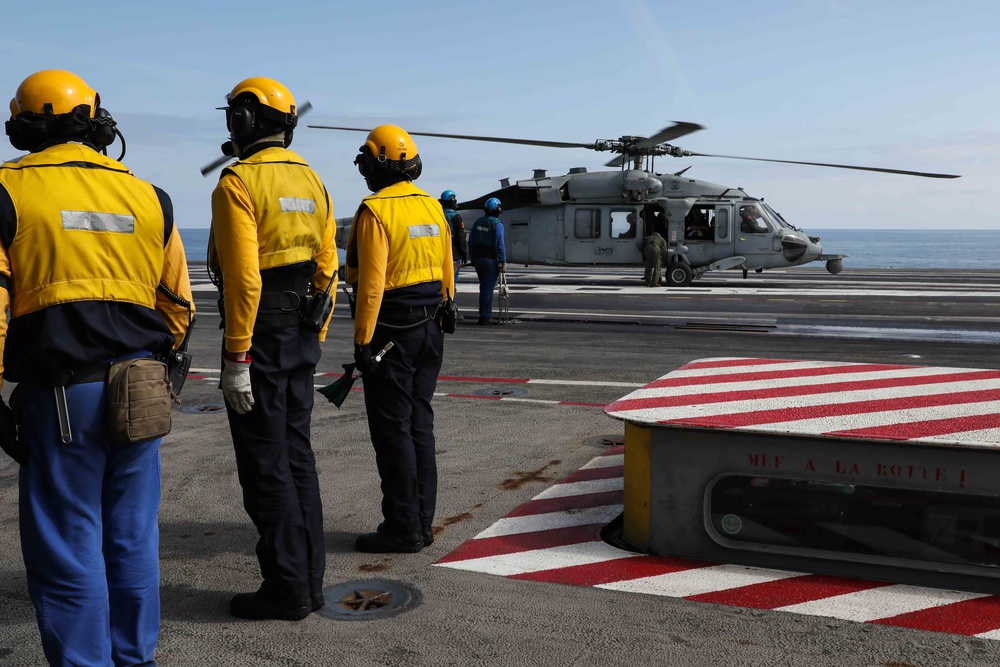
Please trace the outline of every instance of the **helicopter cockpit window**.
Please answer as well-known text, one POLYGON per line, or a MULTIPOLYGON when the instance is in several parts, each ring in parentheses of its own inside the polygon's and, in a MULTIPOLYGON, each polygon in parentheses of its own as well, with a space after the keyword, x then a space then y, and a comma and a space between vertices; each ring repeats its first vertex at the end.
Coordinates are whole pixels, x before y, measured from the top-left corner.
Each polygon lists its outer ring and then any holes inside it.
POLYGON ((768 233, 772 231, 772 227, 762 209, 757 204, 748 204, 739 207, 740 223, 740 232, 754 234, 768 233))
POLYGON ((713 240, 715 232, 715 223, 716 211, 714 205, 700 205, 693 206, 685 218, 685 226, 684 235, 686 240, 713 240))
POLYGON ((611 239, 633 239, 637 237, 638 219, 637 214, 631 210, 612 210, 610 216, 611 220, 610 235, 611 239))
POLYGON ((781 214, 765 203, 763 203, 765 210, 770 214, 770 218, 781 226, 787 228, 799 231, 797 227, 787 222, 781 215, 781 214))
POLYGON ((600 209, 592 208, 576 209, 574 220, 574 237, 581 239, 600 238, 600 209))

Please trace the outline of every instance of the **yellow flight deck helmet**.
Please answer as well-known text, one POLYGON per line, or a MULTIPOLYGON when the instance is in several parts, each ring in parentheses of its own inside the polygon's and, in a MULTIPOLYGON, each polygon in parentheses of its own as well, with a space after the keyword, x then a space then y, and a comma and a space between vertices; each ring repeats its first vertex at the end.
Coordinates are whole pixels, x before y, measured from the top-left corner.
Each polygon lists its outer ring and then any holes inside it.
POLYGON ((226 99, 231 103, 239 96, 245 94, 250 94, 256 97, 259 103, 282 113, 296 115, 296 103, 290 91, 282 84, 276 80, 264 77, 252 77, 242 81, 235 86, 226 99))
MULTIPOLYGON (((10 103, 11 118, 4 125, 12 145, 19 150, 36 151, 61 142, 78 141, 88 143, 103 151, 121 135, 114 120, 106 109, 101 107, 99 94, 77 75, 63 70, 44 70, 31 75, 21 83, 10 103)), ((122 148, 121 160, 125 153, 124 138, 122 148)))
POLYGON ((400 127, 386 124, 377 127, 370 132, 364 145, 359 148, 359 153, 354 162, 372 190, 384 188, 387 180, 394 182, 398 180, 397 176, 402 175, 411 180, 417 180, 422 170, 422 164, 416 144, 408 133, 400 127))
POLYGON ((72 112, 77 107, 84 104, 89 106, 89 116, 94 117, 96 108, 99 104, 99 96, 82 78, 70 72, 62 70, 44 70, 31 75, 20 84, 10 104, 11 116, 15 119, 21 112, 30 112, 38 114, 60 115, 72 112))
POLYGON ((252 77, 239 82, 227 96, 226 118, 232 141, 242 147, 246 147, 258 139, 283 132, 285 136, 285 146, 290 145, 292 138, 292 130, 296 127, 298 118, 295 100, 290 91, 282 84, 276 80, 264 77, 252 77))

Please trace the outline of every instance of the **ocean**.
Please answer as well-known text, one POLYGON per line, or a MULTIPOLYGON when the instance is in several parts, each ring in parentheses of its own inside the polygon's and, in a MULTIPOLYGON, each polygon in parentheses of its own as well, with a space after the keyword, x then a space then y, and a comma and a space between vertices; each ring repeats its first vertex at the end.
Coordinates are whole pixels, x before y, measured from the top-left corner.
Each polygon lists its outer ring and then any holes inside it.
MULTIPOLYGON (((825 253, 848 255, 844 262, 844 269, 902 268, 913 269, 987 269, 1000 270, 1000 230, 903 230, 885 229, 877 230, 831 229, 808 231, 812 235, 819 236, 825 253)), ((205 261, 206 255, 208 228, 181 228, 180 232, 189 261, 205 261)), ((814 266, 821 267, 822 263, 816 262, 814 266)))

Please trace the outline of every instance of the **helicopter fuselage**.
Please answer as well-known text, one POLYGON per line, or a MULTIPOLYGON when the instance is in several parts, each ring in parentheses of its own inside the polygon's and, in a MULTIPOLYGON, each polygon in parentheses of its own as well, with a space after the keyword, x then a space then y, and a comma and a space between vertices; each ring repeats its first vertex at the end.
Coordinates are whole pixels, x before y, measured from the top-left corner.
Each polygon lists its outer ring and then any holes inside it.
POLYGON ((759 270, 800 265, 822 258, 828 260, 828 270, 838 273, 842 256, 824 256, 819 240, 791 225, 761 200, 746 195, 742 190, 670 174, 657 174, 637 169, 589 173, 576 168, 567 175, 548 177, 537 171, 534 178, 520 181, 458 207, 470 223, 479 215, 479 206, 490 196, 502 200, 508 263, 531 265, 643 265, 642 242, 647 235, 658 231, 668 242, 667 283, 684 285, 709 270, 731 268, 759 270), (691 270, 669 270, 674 263, 686 264, 691 270))

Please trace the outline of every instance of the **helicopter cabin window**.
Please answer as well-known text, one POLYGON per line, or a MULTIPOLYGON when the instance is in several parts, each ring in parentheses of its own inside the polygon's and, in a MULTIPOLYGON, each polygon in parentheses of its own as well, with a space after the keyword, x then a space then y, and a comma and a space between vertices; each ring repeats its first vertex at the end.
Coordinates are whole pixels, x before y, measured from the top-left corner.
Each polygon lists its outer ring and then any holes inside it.
POLYGON ((632 210, 612 210, 610 216, 610 238, 615 239, 635 239, 637 236, 638 218, 636 212, 632 210))
POLYGON ((592 208, 576 209, 574 221, 574 236, 579 239, 600 238, 600 209, 592 208))
POLYGON ((685 219, 685 239, 695 241, 708 241, 713 240, 715 235, 716 213, 715 206, 708 204, 697 204, 690 209, 685 219))
POLYGON ((739 206, 740 224, 740 233, 763 234, 771 232, 772 230, 766 216, 760 207, 756 204, 748 204, 739 206))
POLYGON ((728 207, 723 207, 716 211, 715 223, 717 236, 720 240, 728 237, 729 222, 728 218, 729 211, 728 207))

